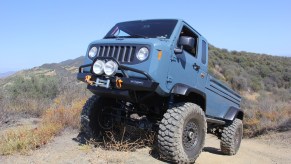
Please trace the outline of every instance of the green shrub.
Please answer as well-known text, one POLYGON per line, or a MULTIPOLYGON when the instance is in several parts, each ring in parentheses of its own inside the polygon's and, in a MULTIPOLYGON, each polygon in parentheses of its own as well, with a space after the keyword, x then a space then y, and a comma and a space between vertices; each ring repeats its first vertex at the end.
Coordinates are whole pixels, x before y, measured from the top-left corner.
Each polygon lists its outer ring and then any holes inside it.
POLYGON ((44 109, 48 108, 48 107, 56 96, 60 93, 58 81, 56 77, 40 75, 41 76, 30 75, 32 76, 16 76, 9 80, 9 83, 2 87, 0 91, 4 93, 0 100, 3 105, 1 110, 12 114, 16 114, 20 115, 22 114, 36 116, 40 116, 44 109))
POLYGON ((17 99, 18 97, 37 98, 45 98, 52 99, 56 97, 59 92, 58 89, 58 82, 56 78, 54 77, 48 76, 50 77, 45 76, 41 75, 43 76, 35 76, 27 77, 17 76, 13 83, 7 86, 7 90, 10 98, 13 99, 17 99))

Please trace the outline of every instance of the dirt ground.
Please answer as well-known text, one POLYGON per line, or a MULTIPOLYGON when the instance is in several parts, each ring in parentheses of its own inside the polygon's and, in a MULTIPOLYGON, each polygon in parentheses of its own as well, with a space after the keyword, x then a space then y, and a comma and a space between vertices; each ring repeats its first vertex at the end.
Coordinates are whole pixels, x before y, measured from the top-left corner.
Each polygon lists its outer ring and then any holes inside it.
MULTIPOLYGON (((140 149, 134 152, 125 152, 107 151, 100 148, 93 148, 92 146, 84 145, 80 145, 80 143, 75 141, 75 139, 78 135, 77 131, 67 130, 55 138, 48 144, 44 147, 31 152, 27 155, 22 155, 0 156, 0 163, 4 164, 25 163, 35 164, 44 163, 82 163, 86 164, 95 163, 152 163, 150 164, 159 163, 166 163, 158 159, 155 152, 153 154, 150 148, 146 148, 140 149)), ((268 135, 255 139, 244 139, 237 155, 233 156, 226 156, 221 154, 219 147, 219 141, 214 135, 207 135, 206 144, 204 150, 195 163, 207 164, 220 163, 232 164, 234 163, 239 164, 257 163, 291 163, 291 131, 282 133, 268 135)))

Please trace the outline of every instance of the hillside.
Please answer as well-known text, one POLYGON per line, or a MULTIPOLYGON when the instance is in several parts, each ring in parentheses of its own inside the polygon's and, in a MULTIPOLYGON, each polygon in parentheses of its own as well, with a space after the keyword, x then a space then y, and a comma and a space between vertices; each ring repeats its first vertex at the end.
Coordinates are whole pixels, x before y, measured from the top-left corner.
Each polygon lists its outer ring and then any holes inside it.
MULTIPOLYGON (((225 49, 220 49, 210 45, 209 51, 210 59, 209 65, 211 73, 221 80, 226 82, 234 89, 238 91, 257 91, 264 90, 268 91, 273 92, 278 89, 285 89, 290 91, 291 83, 291 57, 281 57, 262 54, 258 54, 245 52, 229 51, 225 49)), ((286 98, 289 99, 288 95, 286 98)))
MULTIPOLYGON (((291 128, 291 88, 291 57, 281 57, 244 52, 230 51, 210 46, 209 49, 209 72, 243 95, 243 102, 242 107, 245 111, 246 115, 245 124, 245 134, 248 136, 255 136, 263 133, 269 130, 285 130, 291 128)), ((47 109, 57 105, 68 106, 75 100, 89 96, 90 94, 86 89, 85 84, 81 83, 76 80, 76 74, 79 66, 83 63, 84 57, 80 57, 75 59, 65 61, 58 63, 45 64, 31 69, 18 72, 8 78, 0 79, 0 122, 7 122, 15 116, 27 117, 34 116, 39 117, 47 109)))
POLYGON ((42 115, 43 111, 51 107, 58 98, 62 105, 70 105, 74 100, 84 96, 88 93, 85 85, 81 83, 76 80, 76 75, 79 66, 83 63, 84 56, 71 60, 64 61, 60 63, 43 64, 42 66, 36 67, 26 70, 20 71, 11 76, 0 80, 0 122, 10 122, 16 118, 14 117, 38 117, 42 115))
POLYGON ((220 49, 210 45, 209 52, 209 72, 222 81, 240 93, 243 97, 242 108, 245 112, 244 131, 246 136, 256 136, 267 132, 271 130, 280 131, 291 129, 291 57, 283 57, 252 53, 247 52, 229 51, 225 49, 220 49))

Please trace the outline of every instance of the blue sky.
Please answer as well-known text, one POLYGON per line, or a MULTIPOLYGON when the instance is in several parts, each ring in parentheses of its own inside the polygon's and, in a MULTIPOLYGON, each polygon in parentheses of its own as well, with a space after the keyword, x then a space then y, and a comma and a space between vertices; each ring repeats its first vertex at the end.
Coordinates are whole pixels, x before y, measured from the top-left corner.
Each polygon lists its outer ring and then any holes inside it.
POLYGON ((199 1, 195 0, 171 1, 162 0, 158 1, 152 0, 143 1, 125 0, 120 1, 114 0, 99 1, 51 0, 43 1, 35 0, 0 0, 0 72, 30 68, 47 63, 58 62, 78 57, 84 55, 88 44, 92 41, 102 38, 114 24, 121 21, 142 19, 161 18, 180 18, 185 20, 198 31, 206 37, 210 43, 217 47, 232 50, 245 51, 275 55, 286 56, 291 56, 291 1, 287 0, 268 1, 264 0, 224 0, 216 1, 204 0, 199 1))

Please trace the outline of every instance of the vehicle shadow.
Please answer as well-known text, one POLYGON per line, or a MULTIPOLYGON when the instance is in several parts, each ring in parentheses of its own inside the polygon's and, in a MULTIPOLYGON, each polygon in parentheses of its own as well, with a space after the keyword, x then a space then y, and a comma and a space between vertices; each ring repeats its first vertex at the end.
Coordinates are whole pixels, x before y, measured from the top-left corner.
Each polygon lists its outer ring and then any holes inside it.
POLYGON ((77 136, 71 139, 76 142, 80 145, 83 145, 89 143, 87 142, 89 139, 84 133, 80 132, 79 132, 77 136))
POLYGON ((149 152, 149 155, 154 158, 160 161, 167 163, 173 163, 173 162, 166 159, 162 157, 158 150, 157 146, 153 146, 149 152))

